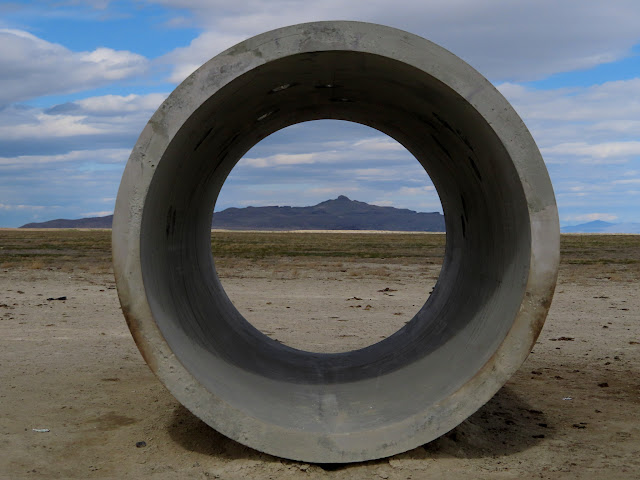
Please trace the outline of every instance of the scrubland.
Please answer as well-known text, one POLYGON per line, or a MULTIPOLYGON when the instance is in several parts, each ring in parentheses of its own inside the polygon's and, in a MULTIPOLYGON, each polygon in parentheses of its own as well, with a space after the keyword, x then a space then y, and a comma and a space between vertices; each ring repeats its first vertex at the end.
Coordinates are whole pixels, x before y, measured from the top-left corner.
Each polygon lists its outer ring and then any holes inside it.
MULTIPOLYGON (((275 458, 244 447, 212 430, 182 407, 150 372, 131 338, 119 308, 111 265, 110 230, 0 230, 0 478, 207 478, 238 479, 287 478, 418 479, 451 477, 460 479, 545 478, 639 478, 640 463, 640 235, 562 235, 558 286, 544 329, 528 360, 492 400, 459 426, 437 440, 395 457, 351 465, 311 465, 275 458)), ((403 326, 424 303, 438 277, 445 246, 444 234, 237 232, 212 232, 212 250, 218 273, 228 294, 245 317, 270 337, 298 348, 326 352, 352 350, 381 340, 403 326)))

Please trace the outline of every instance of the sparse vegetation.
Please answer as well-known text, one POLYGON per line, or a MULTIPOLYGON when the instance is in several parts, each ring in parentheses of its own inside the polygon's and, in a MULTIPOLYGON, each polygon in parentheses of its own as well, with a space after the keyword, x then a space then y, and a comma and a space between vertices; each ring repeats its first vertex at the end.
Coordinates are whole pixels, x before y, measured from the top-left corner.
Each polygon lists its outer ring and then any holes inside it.
MULTIPOLYGON (((251 265, 274 269, 279 276, 298 279, 304 269, 319 269, 339 272, 352 270, 353 262, 372 264, 370 268, 359 267, 349 275, 359 276, 368 274, 386 276, 390 274, 388 264, 433 266, 440 265, 444 253, 445 235, 429 233, 388 233, 246 232, 213 231, 212 236, 212 250, 218 269, 232 276, 234 268, 243 268, 251 265)), ((0 268, 84 270, 94 272, 109 272, 111 268, 111 230, 34 230, 8 229, 0 231, 0 268)), ((640 280, 640 235, 599 235, 569 234, 561 238, 561 281, 580 281, 597 276, 633 281, 640 280)))
POLYGON ((40 230, 12 229, 10 230, 0 230, 0 268, 57 269, 66 270, 111 271, 111 230, 75 230, 70 229, 60 230, 40 230))
POLYGON ((560 282, 584 283, 594 279, 606 279, 633 282, 640 280, 640 235, 563 234, 561 238, 561 251, 560 282))

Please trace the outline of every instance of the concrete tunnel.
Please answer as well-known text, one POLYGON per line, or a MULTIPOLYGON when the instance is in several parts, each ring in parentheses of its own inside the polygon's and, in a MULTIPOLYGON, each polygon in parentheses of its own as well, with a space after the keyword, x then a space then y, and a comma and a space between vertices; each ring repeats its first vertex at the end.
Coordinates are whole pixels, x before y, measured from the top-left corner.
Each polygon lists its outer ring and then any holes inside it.
POLYGON ((332 21, 288 26, 253 37, 211 59, 179 85, 154 114, 139 137, 126 166, 118 194, 113 223, 114 270, 122 308, 134 338, 146 362, 173 395, 194 414, 221 433, 245 445, 273 455, 307 462, 338 463, 382 458, 422 445, 449 431, 487 402, 526 359, 543 325, 555 288, 559 255, 559 231, 557 209, 551 183, 541 155, 525 125, 502 95, 481 75, 455 55, 418 36, 384 26, 358 22, 332 21), (269 135, 292 124, 319 119, 339 119, 367 125, 396 139, 422 164, 437 189, 444 211, 447 231, 444 263, 434 291, 407 325, 379 343, 354 351, 326 354, 298 350, 274 341, 253 327, 229 300, 217 276, 210 243, 211 216, 219 191, 232 168, 249 149, 269 135))

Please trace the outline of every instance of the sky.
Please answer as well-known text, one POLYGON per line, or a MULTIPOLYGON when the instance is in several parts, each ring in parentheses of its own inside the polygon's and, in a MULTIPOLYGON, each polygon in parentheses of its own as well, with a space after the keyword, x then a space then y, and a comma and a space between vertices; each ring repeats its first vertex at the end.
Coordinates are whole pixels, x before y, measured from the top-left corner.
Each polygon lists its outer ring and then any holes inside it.
MULTIPOLYGON (((357 20, 389 25, 424 37, 452 51, 489 79, 512 104, 529 128, 544 157, 553 184, 562 226, 598 220, 624 224, 640 221, 640 1, 538 0, 445 0, 339 0, 249 0, 232 2, 215 0, 61 0, 0 3, 0 227, 16 227, 29 222, 112 214, 121 176, 131 150, 148 119, 167 96, 188 75, 213 56, 244 39, 272 29, 303 22, 325 20, 357 20)), ((443 211, 431 182, 416 160, 392 139, 372 129, 347 122, 327 120, 290 126, 260 142, 240 161, 223 187, 215 210, 231 206, 312 205, 342 194, 359 201, 423 211, 443 211)))

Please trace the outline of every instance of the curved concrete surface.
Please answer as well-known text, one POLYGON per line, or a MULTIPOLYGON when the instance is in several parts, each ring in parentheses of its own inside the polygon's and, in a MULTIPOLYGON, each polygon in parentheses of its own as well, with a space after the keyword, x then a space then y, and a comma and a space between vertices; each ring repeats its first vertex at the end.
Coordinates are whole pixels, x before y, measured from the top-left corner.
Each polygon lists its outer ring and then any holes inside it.
POLYGON ((113 226, 114 267, 121 304, 133 336, 149 366, 179 401, 219 432, 246 445, 277 456, 312 462, 350 462, 385 457, 424 444, 456 426, 491 398, 528 356, 546 316, 555 286, 559 252, 559 233, 556 204, 548 174, 534 141, 516 112, 488 81, 456 56, 420 37, 380 25, 352 22, 320 22, 286 27, 248 39, 210 60, 183 82, 158 109, 144 129, 128 161, 118 195, 113 226), (391 337, 358 351, 324 354, 300 351, 273 341, 246 321, 227 297, 219 281, 210 250, 210 219, 217 196, 232 167, 252 146, 275 131, 298 122, 329 118, 358 122, 380 130, 402 143, 422 164, 438 189, 446 217, 447 239, 445 261, 435 290, 412 320, 391 337))

